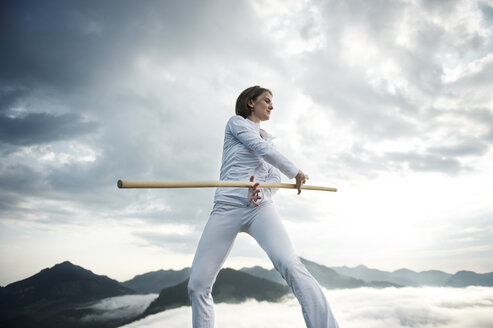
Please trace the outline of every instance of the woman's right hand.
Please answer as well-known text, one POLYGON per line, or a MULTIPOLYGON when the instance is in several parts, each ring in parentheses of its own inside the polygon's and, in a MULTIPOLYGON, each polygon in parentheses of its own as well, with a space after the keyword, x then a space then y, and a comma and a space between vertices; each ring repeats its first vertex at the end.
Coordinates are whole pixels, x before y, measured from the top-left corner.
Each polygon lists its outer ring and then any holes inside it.
POLYGON ((298 196, 301 192, 301 186, 306 183, 306 179, 307 181, 309 177, 300 170, 299 171, 295 178, 296 180, 296 187, 298 190, 298 196))
MULTIPOLYGON (((257 181, 253 186, 254 187, 250 187, 248 193, 248 201, 256 206, 260 206, 259 205, 257 202, 260 198, 261 200, 261 196, 259 196, 260 189, 257 188, 259 184, 257 181)), ((254 182, 254 176, 251 176, 250 178, 250 182, 254 182)))

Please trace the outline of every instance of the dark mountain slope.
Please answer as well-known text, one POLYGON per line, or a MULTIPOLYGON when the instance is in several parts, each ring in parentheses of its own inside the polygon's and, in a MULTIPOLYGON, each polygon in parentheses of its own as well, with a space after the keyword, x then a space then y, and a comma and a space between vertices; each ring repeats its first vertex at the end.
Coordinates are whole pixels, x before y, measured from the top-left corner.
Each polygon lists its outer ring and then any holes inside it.
MULTIPOLYGON (((223 269, 219 273, 213 288, 212 294, 215 303, 227 302, 236 303, 244 301, 248 299, 255 299, 259 301, 276 301, 290 292, 288 287, 238 271, 231 269, 223 269)), ((144 313, 142 317, 169 309, 190 304, 187 289, 188 279, 175 286, 163 289, 158 297, 148 308, 144 313)))
POLYGON ((79 327, 77 319, 61 314, 75 306, 109 297, 135 293, 134 291, 105 276, 96 275, 90 271, 69 262, 63 262, 21 281, 13 283, 1 289, 0 298, 0 327, 39 327, 68 326, 79 327))
POLYGON ((455 287, 478 286, 486 286, 490 287, 493 286, 493 272, 491 273, 479 274, 474 272, 468 271, 460 271, 455 274, 447 281, 446 286, 455 287))
POLYGON ((136 276, 132 279, 122 283, 123 285, 136 291, 140 293, 158 293, 164 288, 170 287, 175 285, 183 281, 189 277, 190 273, 190 268, 185 268, 179 271, 171 270, 162 270, 151 272, 136 276))
POLYGON ((301 259, 302 263, 306 266, 307 269, 321 285, 329 289, 340 288, 354 288, 361 287, 366 285, 364 281, 362 280, 339 274, 334 270, 330 268, 302 258, 301 259))

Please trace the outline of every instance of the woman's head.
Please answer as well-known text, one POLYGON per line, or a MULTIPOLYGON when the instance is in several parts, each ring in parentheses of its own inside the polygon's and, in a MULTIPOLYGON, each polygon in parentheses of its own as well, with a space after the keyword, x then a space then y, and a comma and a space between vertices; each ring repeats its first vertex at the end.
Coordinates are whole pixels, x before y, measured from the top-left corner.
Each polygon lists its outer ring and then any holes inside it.
POLYGON ((236 114, 246 118, 252 114, 256 110, 255 105, 259 102, 260 98, 266 98, 267 105, 272 109, 272 93, 269 89, 263 88, 259 86, 254 86, 244 90, 237 98, 235 110, 236 114))

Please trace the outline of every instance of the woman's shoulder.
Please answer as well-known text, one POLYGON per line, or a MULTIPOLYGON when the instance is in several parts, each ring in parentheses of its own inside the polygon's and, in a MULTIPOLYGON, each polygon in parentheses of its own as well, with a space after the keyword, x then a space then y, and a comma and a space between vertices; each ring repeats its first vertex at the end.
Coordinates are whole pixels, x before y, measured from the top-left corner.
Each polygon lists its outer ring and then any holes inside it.
POLYGON ((245 124, 245 120, 242 116, 238 115, 236 115, 229 118, 226 124, 226 131, 230 130, 234 130, 239 126, 241 126, 245 124))
POLYGON ((227 123, 227 124, 238 123, 245 123, 246 119, 239 115, 235 115, 231 117, 230 117, 227 123))
POLYGON ((254 130, 258 130, 260 128, 259 127, 258 123, 256 123, 250 120, 239 115, 235 115, 230 118, 227 123, 227 127, 237 128, 241 128, 241 129, 245 128, 254 130))

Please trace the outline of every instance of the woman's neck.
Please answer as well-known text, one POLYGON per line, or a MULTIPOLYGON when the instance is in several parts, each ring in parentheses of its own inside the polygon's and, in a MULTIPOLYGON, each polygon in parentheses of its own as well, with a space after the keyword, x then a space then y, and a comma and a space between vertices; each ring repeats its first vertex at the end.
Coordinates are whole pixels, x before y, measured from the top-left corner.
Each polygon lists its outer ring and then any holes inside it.
POLYGON ((261 120, 259 118, 252 114, 251 114, 247 116, 247 120, 248 119, 256 123, 260 124, 261 120))

